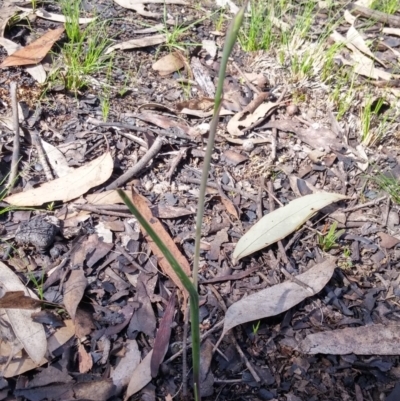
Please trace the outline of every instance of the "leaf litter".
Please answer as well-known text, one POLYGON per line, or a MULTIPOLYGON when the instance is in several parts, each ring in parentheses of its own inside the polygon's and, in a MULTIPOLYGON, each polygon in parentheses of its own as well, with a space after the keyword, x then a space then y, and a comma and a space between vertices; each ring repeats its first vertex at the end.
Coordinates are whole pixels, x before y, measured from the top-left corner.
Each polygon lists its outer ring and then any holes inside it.
MULTIPOLYGON (((206 200, 206 216, 202 229, 200 279, 202 347, 201 352, 202 392, 205 399, 261 399, 298 400, 389 399, 395 396, 398 374, 395 354, 398 283, 397 262, 399 227, 398 209, 389 192, 368 179, 377 171, 396 171, 398 160, 396 141, 396 54, 400 53, 395 17, 356 5, 345 10, 338 3, 333 10, 347 22, 338 21, 336 40, 340 46, 326 80, 319 80, 324 64, 316 61, 310 77, 296 70, 295 58, 304 56, 331 17, 328 3, 315 4, 310 32, 284 49, 274 52, 245 53, 236 45, 224 86, 225 95, 206 200), (257 225, 296 202, 322 192, 342 198, 343 202, 303 213, 299 224, 285 222, 287 232, 264 227, 275 235, 275 240, 241 257, 237 266, 231 263, 237 246, 257 225), (369 95, 373 104, 382 97, 385 107, 372 115, 369 128, 372 133, 386 120, 379 148, 365 146, 360 133, 366 127, 365 104, 369 95), (339 81, 351 71, 355 69, 352 86, 358 90, 350 102, 343 96, 352 94, 352 87, 339 81), (222 338, 218 353, 212 353, 218 336, 229 327, 230 335, 222 338), (256 109, 249 108, 260 93, 269 93, 256 109), (334 240, 331 250, 319 241, 332 233, 334 240), (229 132, 234 123, 237 135, 229 132), (349 106, 342 116, 340 107, 349 106)), ((20 120, 24 127, 20 172, 14 191, 1 201, 16 199, 15 207, 40 206, 34 210, 5 209, 6 218, 0 221, 2 263, 14 271, 31 292, 5 290, 4 314, 13 301, 45 330, 48 354, 40 362, 42 369, 30 358, 10 329, 3 334, 2 360, 17 352, 4 371, 13 397, 71 399, 146 397, 170 399, 170 394, 179 394, 183 374, 181 359, 184 303, 179 283, 115 193, 102 189, 139 162, 160 135, 163 145, 127 182, 136 188, 149 221, 163 232, 174 252, 179 252, 188 275, 193 254, 194 220, 200 174, 212 108, 224 32, 233 2, 223 11, 205 3, 195 9, 182 2, 123 1, 104 7, 102 1, 81 8, 79 23, 108 19, 113 53, 112 65, 72 98, 62 85, 54 86, 39 99, 40 89, 24 68, 3 68, 5 82, 0 83, 3 102, 0 175, 10 163, 13 137, 8 83, 19 79, 20 120), (45 157, 30 140, 35 130, 39 133, 45 157), (46 305, 47 316, 37 316, 32 308, 46 305), (175 309, 168 303, 177 286, 175 309), (164 75, 152 69, 158 59, 164 75), (167 63, 177 46, 179 57, 167 63), (55 214, 56 226, 44 220, 55 214), (175 42, 175 33, 190 26, 175 42), (56 180, 47 179, 47 164, 56 180), (28 382, 21 387, 14 375, 28 382), (88 176, 83 186, 79 179, 88 176)), ((59 6, 43 5, 43 9, 19 14, 42 33, 56 28, 50 20, 63 21, 59 6)), ((8 5, 2 21, 6 39, 29 47, 25 22, 6 21, 17 11, 8 5)), ((305 6, 295 3, 295 12, 279 18, 277 10, 270 20, 274 34, 282 30, 291 35, 305 6)), ((54 46, 53 60, 43 64, 50 80, 60 58, 54 46)), ((62 48, 69 39, 64 36, 57 44, 62 48)), ((333 44, 326 40, 326 51, 333 44)))

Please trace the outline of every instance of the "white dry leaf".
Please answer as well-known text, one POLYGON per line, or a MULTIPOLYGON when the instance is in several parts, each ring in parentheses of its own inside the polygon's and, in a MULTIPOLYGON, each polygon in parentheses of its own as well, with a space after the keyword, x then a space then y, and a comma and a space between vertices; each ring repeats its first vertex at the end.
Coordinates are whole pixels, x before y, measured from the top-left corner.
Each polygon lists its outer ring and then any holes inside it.
POLYGON ((127 386, 131 378, 133 373, 140 362, 141 357, 141 353, 138 348, 136 340, 130 340, 128 339, 125 343, 126 347, 126 351, 124 356, 117 361, 116 367, 112 369, 110 376, 113 382, 117 389, 117 395, 121 392, 123 388, 127 386))
POLYGON ((122 50, 126 50, 130 49, 141 48, 161 44, 166 42, 166 35, 162 34, 158 34, 160 35, 155 35, 131 40, 119 43, 109 47, 104 54, 108 54, 115 50, 121 49, 122 50))
POLYGON ((17 206, 39 206, 45 203, 55 201, 61 201, 66 202, 75 199, 84 194, 92 188, 102 184, 110 178, 113 170, 113 160, 110 152, 106 153, 83 166, 75 169, 72 172, 65 176, 43 184, 39 187, 11 195, 3 200, 10 204, 17 206))
POLYGON ((150 12, 145 10, 145 4, 172 4, 185 5, 188 3, 183 0, 113 0, 122 7, 136 11, 140 15, 151 18, 160 18, 164 14, 150 12))
POLYGON ((345 10, 344 15, 344 17, 345 21, 351 25, 353 25, 357 19, 357 17, 351 14, 349 10, 345 10))
POLYGON ((365 76, 369 78, 386 80, 388 81, 392 79, 392 74, 380 69, 374 67, 374 62, 360 52, 351 54, 351 58, 354 62, 353 67, 354 65, 354 70, 357 74, 365 76))
POLYGON ((135 394, 148 384, 152 380, 151 371, 151 358, 154 350, 151 350, 136 368, 133 372, 131 378, 129 382, 124 401, 127 401, 131 396, 135 394))
POLYGON ((360 52, 351 54, 351 60, 348 60, 339 54, 338 59, 340 59, 343 64, 353 67, 355 73, 373 79, 380 80, 380 79, 388 81, 392 79, 392 74, 382 70, 374 67, 374 61, 365 56, 360 52))
POLYGON ((382 32, 385 34, 397 36, 400 36, 400 28, 383 28, 382 32))
POLYGON ((360 75, 366 76, 366 77, 379 80, 379 79, 388 80, 392 79, 392 74, 374 67, 374 62, 363 54, 351 43, 343 36, 337 31, 333 31, 329 38, 333 39, 337 43, 341 43, 347 46, 353 52, 351 55, 351 60, 349 60, 340 55, 338 57, 342 62, 343 64, 351 66, 354 68, 354 72, 360 75))
MULTIPOLYGON (((43 84, 46 80, 46 72, 42 64, 36 64, 36 65, 28 67, 23 67, 37 82, 43 84)), ((0 43, 6 50, 8 55, 11 55, 18 50, 22 48, 19 44, 15 43, 8 39, 1 37, 0 38, 0 43)))
POLYGON ((318 293, 323 289, 332 276, 336 266, 336 259, 330 258, 312 267, 304 273, 296 276, 295 279, 305 284, 305 288, 294 281, 287 281, 262 290, 243 298, 229 307, 225 315, 223 333, 238 325, 276 315, 286 311, 301 302, 305 299, 318 293))
POLYGON ((296 230, 316 213, 321 209, 334 202, 349 198, 342 194, 323 192, 318 193, 307 195, 292 201, 285 206, 277 209, 263 217, 242 236, 236 245, 233 255, 233 263, 246 256, 264 248, 284 238, 296 230))
POLYGON ((95 232, 97 233, 99 238, 101 238, 104 243, 113 243, 113 235, 112 231, 105 226, 104 222, 100 221, 94 228, 95 228, 95 232))
MULTIPOLYGON (((42 9, 39 9, 35 11, 35 15, 41 18, 53 21, 58 22, 64 23, 67 22, 67 18, 64 15, 51 13, 46 11, 42 9)), ((79 18, 78 21, 79 24, 87 24, 92 22, 97 19, 95 18, 97 17, 94 17, 90 18, 79 18)))
MULTIPOLYGON (((39 365, 45 356, 47 349, 47 344, 46 335, 42 324, 37 323, 33 321, 31 315, 36 310, 16 309, 5 309, 4 312, 7 316, 16 337, 23 346, 25 350, 34 363, 39 365)), ((34 293, 28 291, 24 284, 19 279, 17 275, 2 262, 0 260, 0 282, 1 286, 6 292, 13 291, 24 291, 25 295, 38 299, 37 298, 34 293)))
POLYGON ((233 14, 237 14, 239 10, 239 7, 230 0, 216 0, 216 5, 222 8, 224 8, 227 6, 229 6, 230 12, 233 14))
POLYGON ((350 43, 354 45, 358 50, 367 55, 379 63, 383 66, 386 67, 386 65, 381 61, 377 58, 376 58, 367 45, 361 35, 353 25, 352 25, 347 32, 346 37, 349 42, 350 43))
MULTIPOLYGON (((7 367, 5 363, 0 365, 0 369, 4 372, 4 378, 8 378, 18 376, 30 370, 37 368, 37 364, 24 354, 16 355, 7 367)), ((58 328, 56 332, 47 339, 47 346, 48 354, 50 355, 68 341, 75 335, 75 327, 71 320, 64 320, 65 326, 58 328)), ((0 355, 6 360, 12 350, 9 343, 2 343, 0 355)), ((49 359, 43 358, 39 365, 43 365, 49 362, 49 359)))
POLYGON ((227 130, 231 136, 242 136, 243 134, 242 130, 249 127, 260 119, 265 117, 265 115, 280 105, 278 103, 270 102, 264 102, 259 105, 252 113, 247 113, 244 111, 239 112, 232 117, 229 121, 227 126, 227 130))
POLYGON ((355 4, 360 5, 365 7, 370 8, 372 4, 373 4, 375 0, 357 0, 355 3, 355 4))
POLYGON ((158 72, 160 76, 166 76, 171 74, 182 69, 185 65, 184 61, 177 52, 173 52, 175 53, 170 53, 164 56, 158 60, 152 65, 152 69, 158 72))
POLYGON ((68 165, 68 163, 63 153, 59 149, 45 141, 41 138, 41 143, 45 153, 48 161, 53 171, 57 176, 59 178, 63 177, 74 171, 74 169, 68 165))
POLYGON ((352 327, 324 332, 310 334, 300 343, 299 348, 300 351, 307 354, 318 354, 316 353, 339 355, 353 354, 360 355, 398 355, 400 347, 400 325, 389 325, 377 324, 368 326, 356 327, 352 327))
POLYGON ((216 43, 214 40, 208 40, 204 39, 206 40, 202 40, 202 49, 203 49, 212 57, 210 58, 215 58, 216 55, 218 50, 216 43))

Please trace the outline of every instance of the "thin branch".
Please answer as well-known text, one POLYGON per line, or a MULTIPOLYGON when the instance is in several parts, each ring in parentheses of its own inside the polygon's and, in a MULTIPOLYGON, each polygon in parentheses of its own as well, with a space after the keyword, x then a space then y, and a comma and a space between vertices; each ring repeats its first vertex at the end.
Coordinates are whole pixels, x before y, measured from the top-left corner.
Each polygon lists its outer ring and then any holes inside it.
POLYGON ((7 185, 9 191, 13 187, 17 177, 18 169, 18 163, 20 155, 20 143, 19 120, 18 110, 17 93, 17 84, 14 82, 10 82, 10 88, 11 102, 13 117, 13 125, 14 133, 13 150, 10 173, 7 185))
POLYGON ((157 137, 153 144, 150 148, 140 160, 134 166, 129 169, 121 176, 106 187, 106 190, 111 190, 116 189, 124 184, 131 179, 145 168, 145 166, 149 163, 151 159, 155 157, 160 151, 164 141, 162 137, 157 137))

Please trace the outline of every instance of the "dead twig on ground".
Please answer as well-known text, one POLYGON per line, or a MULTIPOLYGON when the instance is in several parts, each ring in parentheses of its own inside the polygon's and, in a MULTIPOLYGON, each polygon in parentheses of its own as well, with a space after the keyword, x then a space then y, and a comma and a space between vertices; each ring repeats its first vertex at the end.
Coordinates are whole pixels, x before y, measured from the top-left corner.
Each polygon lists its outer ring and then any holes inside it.
POLYGON ((364 16, 362 17, 370 18, 374 20, 379 22, 386 23, 391 26, 396 27, 400 27, 400 17, 396 16, 397 15, 392 15, 366 7, 362 6, 358 4, 351 4, 350 7, 351 10, 354 14, 364 16))
MULTIPOLYGON (((229 186, 225 185, 221 185, 222 189, 223 189, 228 192, 230 192, 231 191, 241 195, 246 198, 254 201, 257 202, 258 198, 256 195, 253 195, 246 192, 242 190, 229 186)), ((200 185, 200 180, 198 179, 183 176, 182 178, 181 176, 181 181, 185 183, 190 183, 200 185)), ((219 189, 217 184, 212 182, 207 182, 207 186, 215 189, 219 189)))
POLYGON ((124 184, 131 179, 137 174, 142 171, 145 167, 150 161, 152 159, 158 154, 162 147, 164 140, 162 137, 157 137, 153 144, 143 157, 132 167, 117 179, 107 186, 105 190, 112 190, 116 189, 124 184))
POLYGON ((18 169, 18 163, 20 156, 20 145, 19 116, 18 112, 17 91, 17 85, 14 81, 10 83, 11 107, 12 105, 13 121, 14 136, 13 145, 13 151, 11 163, 10 172, 7 185, 8 190, 12 189, 17 177, 18 169))
POLYGON ((35 145, 37 152, 39 161, 43 168, 47 180, 50 181, 54 179, 54 177, 50 168, 47 162, 47 159, 44 151, 42 145, 38 132, 35 130, 31 130, 30 133, 32 139, 32 143, 35 145))

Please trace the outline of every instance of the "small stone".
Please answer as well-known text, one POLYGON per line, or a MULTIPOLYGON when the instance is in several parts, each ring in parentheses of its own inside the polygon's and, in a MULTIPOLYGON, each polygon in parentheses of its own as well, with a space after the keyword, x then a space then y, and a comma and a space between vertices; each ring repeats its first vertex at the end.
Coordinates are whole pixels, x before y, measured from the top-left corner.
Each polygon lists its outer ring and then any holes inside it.
POLYGON ((153 187, 153 183, 149 180, 145 182, 144 187, 147 190, 145 191, 150 191, 153 187))
POLYGON ((252 151, 255 147, 255 146, 252 140, 244 140, 242 146, 243 150, 247 151, 248 152, 252 151))
POLYGON ((293 104, 289 104, 291 105, 287 106, 287 109, 286 109, 289 116, 291 116, 295 115, 299 112, 299 108, 295 105, 293 104))

